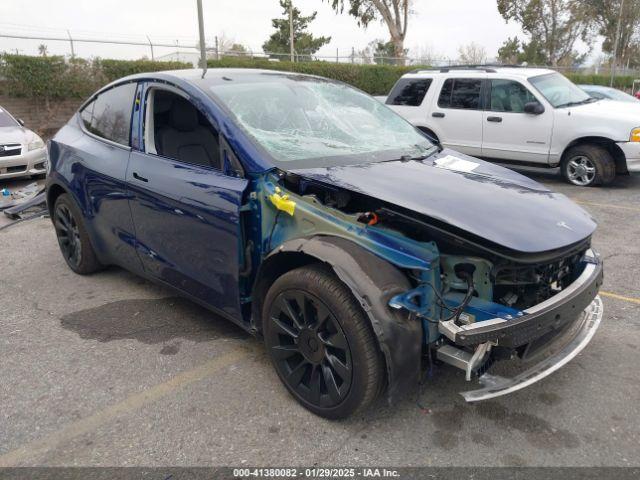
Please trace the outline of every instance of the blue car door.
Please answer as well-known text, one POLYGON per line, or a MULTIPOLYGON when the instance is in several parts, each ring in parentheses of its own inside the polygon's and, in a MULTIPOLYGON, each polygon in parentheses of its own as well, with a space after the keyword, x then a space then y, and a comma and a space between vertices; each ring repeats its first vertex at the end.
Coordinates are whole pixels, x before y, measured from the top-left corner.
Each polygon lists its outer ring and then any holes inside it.
POLYGON ((69 150, 58 162, 69 162, 68 167, 58 164, 57 171, 64 171, 68 168, 73 174, 71 188, 84 213, 90 235, 95 249, 101 259, 107 263, 114 263, 139 272, 142 267, 135 249, 135 239, 133 223, 129 206, 126 181, 126 172, 131 150, 130 144, 131 122, 136 113, 134 107, 134 100, 138 86, 137 82, 128 82, 101 92, 80 110, 80 121, 85 135, 70 136, 69 150))
POLYGON ((141 109, 140 148, 132 150, 127 173, 131 210, 135 227, 137 249, 146 273, 187 293, 213 307, 234 320, 240 320, 239 277, 240 209, 243 193, 249 183, 245 179, 223 173, 220 158, 220 137, 202 113, 176 90, 152 85, 144 94, 144 109, 141 109))

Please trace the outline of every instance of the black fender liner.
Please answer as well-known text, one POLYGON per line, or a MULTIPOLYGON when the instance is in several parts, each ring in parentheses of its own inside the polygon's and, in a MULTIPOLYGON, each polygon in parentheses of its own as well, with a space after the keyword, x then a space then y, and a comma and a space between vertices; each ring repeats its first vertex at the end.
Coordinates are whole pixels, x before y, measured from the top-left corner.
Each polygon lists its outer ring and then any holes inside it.
POLYGON ((340 237, 328 236, 314 236, 289 240, 270 253, 264 261, 275 260, 278 254, 295 252, 305 254, 330 265, 338 277, 351 291, 362 307, 369 319, 386 362, 388 381, 387 395, 389 402, 396 400, 405 392, 416 387, 420 374, 423 335, 421 323, 408 317, 405 312, 392 310, 388 305, 389 298, 412 289, 407 276, 390 263, 375 255, 352 241, 340 237))

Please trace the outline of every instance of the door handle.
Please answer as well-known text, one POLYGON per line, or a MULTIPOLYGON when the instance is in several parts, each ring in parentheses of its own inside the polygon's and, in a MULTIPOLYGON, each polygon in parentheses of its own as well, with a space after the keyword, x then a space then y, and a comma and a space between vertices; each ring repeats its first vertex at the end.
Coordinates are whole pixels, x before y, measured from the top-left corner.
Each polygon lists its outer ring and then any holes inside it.
POLYGON ((434 112, 433 114, 432 112, 432 117, 439 118, 444 118, 445 116, 445 114, 441 112, 434 112))
POLYGON ((501 123, 502 121, 502 117, 494 116, 489 116, 488 118, 487 116, 487 121, 492 122, 501 123))
POLYGON ((133 172, 133 177, 138 180, 144 182, 148 182, 148 179, 141 176, 136 172, 133 172))

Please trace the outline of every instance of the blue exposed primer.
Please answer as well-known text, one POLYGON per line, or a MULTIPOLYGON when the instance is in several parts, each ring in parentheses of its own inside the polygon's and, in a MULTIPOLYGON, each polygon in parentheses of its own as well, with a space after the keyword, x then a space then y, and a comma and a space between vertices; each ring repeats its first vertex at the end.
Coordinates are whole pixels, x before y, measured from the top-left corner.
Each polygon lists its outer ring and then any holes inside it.
MULTIPOLYGON (((436 322, 449 316, 452 312, 437 305, 435 291, 442 292, 442 283, 439 275, 434 274, 435 270, 421 272, 419 285, 414 289, 390 298, 389 307, 399 309, 403 308, 422 319, 425 343, 430 343, 436 340, 440 335, 436 322)), ((483 321, 495 318, 512 319, 523 315, 522 311, 473 296, 463 312, 472 317, 473 321, 483 321)), ((443 296, 444 303, 453 310, 462 303, 465 295, 457 292, 450 292, 443 296)))
MULTIPOLYGON (((256 245, 260 245, 260 253, 255 260, 259 261, 287 240, 313 235, 326 235, 337 236, 351 240, 369 251, 402 269, 414 271, 417 288, 391 298, 389 305, 393 308, 403 308, 422 319, 425 343, 432 343, 440 337, 437 326, 433 321, 447 316, 449 312, 437 305, 435 292, 443 292, 440 265, 440 254, 434 242, 419 242, 408 238, 397 232, 376 226, 370 226, 357 222, 356 215, 349 215, 322 204, 313 196, 300 196, 281 187, 279 178, 274 172, 263 175, 255 175, 251 181, 251 191, 255 192, 242 210, 251 212, 252 222, 246 233, 248 239, 252 239, 256 245), (294 216, 279 210, 269 201, 269 196, 275 193, 277 188, 296 203, 294 216)), ((499 317, 508 319, 521 315, 521 311, 475 297, 464 311, 478 321, 499 317)), ((445 303, 454 308, 462 302, 463 294, 451 293, 444 296, 445 303)))
MULTIPOLYGON (((508 320, 524 315, 522 311, 499 304, 475 297, 473 297, 464 312, 468 314, 473 315, 476 321, 482 321, 497 318, 508 320)), ((460 304, 463 300, 464 294, 456 292, 452 292, 444 295, 445 302, 449 307, 454 307, 460 304)))
POLYGON ((434 242, 425 243, 413 241, 396 232, 378 227, 374 227, 358 223, 354 215, 348 215, 323 205, 311 196, 299 196, 289 191, 285 192, 296 202, 296 210, 293 216, 284 213, 278 214, 276 209, 267 198, 275 192, 278 179, 274 175, 264 176, 263 181, 258 183, 256 193, 264 206, 262 220, 263 227, 262 250, 265 255, 287 240, 312 235, 330 235, 342 237, 357 243, 367 250, 403 269, 430 270, 434 261, 438 259, 439 253, 434 242), (278 215, 276 228, 269 228, 276 220, 278 215))

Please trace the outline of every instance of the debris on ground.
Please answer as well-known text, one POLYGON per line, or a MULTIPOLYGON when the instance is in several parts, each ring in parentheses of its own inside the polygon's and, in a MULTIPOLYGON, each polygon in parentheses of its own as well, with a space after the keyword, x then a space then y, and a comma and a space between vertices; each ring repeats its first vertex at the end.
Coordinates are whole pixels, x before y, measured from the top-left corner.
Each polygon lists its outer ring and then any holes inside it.
POLYGON ((8 217, 15 221, 3 226, 0 230, 7 228, 23 221, 48 216, 48 211, 46 207, 46 200, 45 187, 34 182, 18 190, 11 191, 6 188, 0 189, 0 210, 8 217))
POLYGON ((36 210, 42 210, 46 208, 45 187, 34 182, 20 189, 14 191, 10 191, 6 188, 2 189, 0 197, 0 210, 11 219, 20 219, 24 214, 31 213, 36 210))

